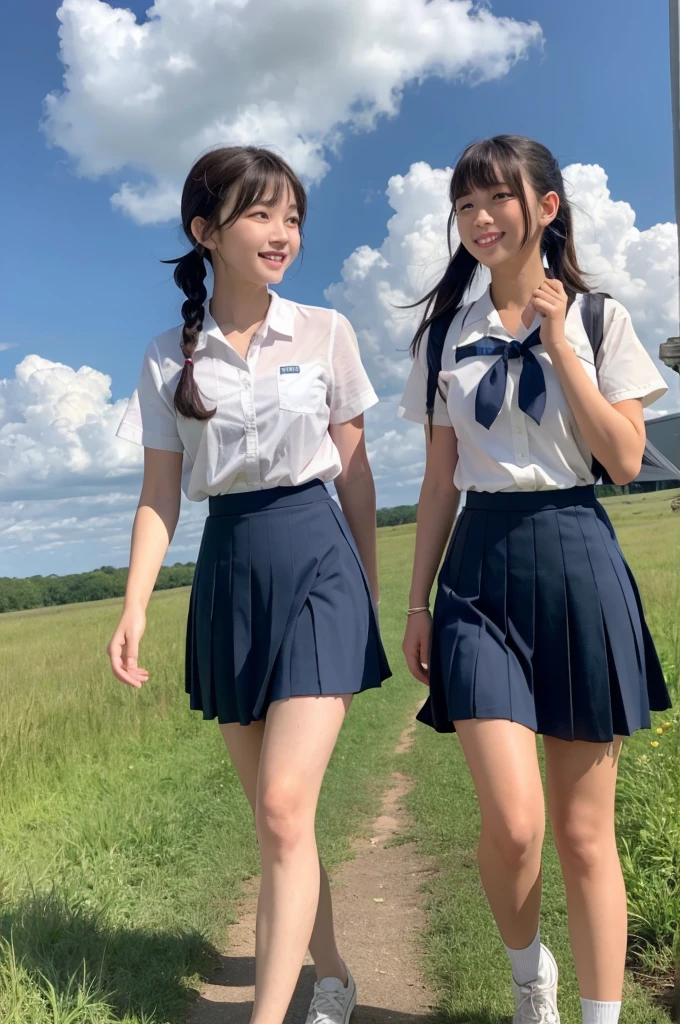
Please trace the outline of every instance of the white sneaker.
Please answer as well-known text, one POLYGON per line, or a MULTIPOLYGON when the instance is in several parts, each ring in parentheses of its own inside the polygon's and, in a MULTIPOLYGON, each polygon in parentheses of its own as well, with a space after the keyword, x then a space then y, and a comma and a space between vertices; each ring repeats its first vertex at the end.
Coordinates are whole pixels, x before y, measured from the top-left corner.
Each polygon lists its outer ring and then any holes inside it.
POLYGON ((340 979, 334 978, 325 978, 315 984, 314 994, 305 1024, 347 1024, 355 1007, 357 996, 355 983, 348 969, 348 983, 346 988, 340 979))
POLYGON ((513 992, 516 1010, 513 1019, 513 1024, 561 1024, 557 1004, 558 967, 552 953, 543 945, 541 945, 538 978, 533 982, 520 986, 513 980, 513 992))

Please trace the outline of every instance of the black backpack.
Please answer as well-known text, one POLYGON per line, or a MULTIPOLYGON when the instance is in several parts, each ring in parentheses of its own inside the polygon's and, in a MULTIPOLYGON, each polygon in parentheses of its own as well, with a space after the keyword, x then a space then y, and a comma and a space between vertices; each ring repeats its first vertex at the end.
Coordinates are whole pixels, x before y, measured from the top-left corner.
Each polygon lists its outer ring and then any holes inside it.
MULTIPOLYGON (((603 293, 585 293, 582 300, 581 311, 582 320, 592 348, 595 362, 604 336, 604 311, 605 299, 611 297, 603 293)), ((644 466, 663 471, 666 475, 663 479, 671 479, 680 480, 680 470, 672 463, 647 438, 642 460, 643 469, 638 480, 645 480, 644 466)), ((613 482, 606 471, 597 461, 593 459, 593 471, 602 483, 609 484, 613 482)))

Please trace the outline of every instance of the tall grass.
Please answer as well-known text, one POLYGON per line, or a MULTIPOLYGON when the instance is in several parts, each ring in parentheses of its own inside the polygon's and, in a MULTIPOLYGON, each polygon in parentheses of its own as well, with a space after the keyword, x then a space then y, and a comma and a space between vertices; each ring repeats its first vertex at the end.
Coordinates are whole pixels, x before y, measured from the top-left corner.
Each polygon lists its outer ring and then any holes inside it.
MULTIPOLYGON (((424 729, 416 731, 416 745, 404 764, 417 783, 410 797, 414 838, 436 858, 441 872, 427 887, 429 924, 426 940, 426 969, 439 994, 440 1004, 450 1024, 505 1024, 512 1011, 509 967, 479 880, 475 853, 480 827, 478 803, 459 742, 424 729)), ((679 728, 677 712, 655 716, 654 727, 663 729, 663 734, 641 732, 624 744, 617 814, 622 857, 629 895, 631 964, 636 973, 627 977, 623 1019, 628 1024, 667 1023, 666 1000, 657 1001, 655 995, 669 987, 677 929, 680 829, 679 728), (642 976, 656 980, 653 988, 633 983, 642 976)), ((647 613, 671 689, 677 694, 680 622, 680 513, 670 512, 671 492, 605 500, 627 557, 637 577, 647 613)), ((570 951, 564 890, 558 861, 549 836, 544 849, 544 900, 541 931, 561 963, 560 1004, 564 1021, 580 1020, 578 990, 570 951)))
MULTIPOLYGON (((141 658, 152 677, 140 694, 119 686, 110 674, 104 651, 121 607, 116 600, 0 616, 0 922, 0 1021, 16 1024, 182 1024, 190 995, 223 941, 243 879, 257 870, 258 860, 250 813, 216 727, 188 712, 183 691, 182 664, 187 590, 153 594, 141 658)), ((431 891, 428 971, 438 982, 450 1020, 504 1020, 505 963, 479 887, 474 859, 477 806, 457 747, 421 728, 412 763, 418 782, 413 798, 417 838, 439 855, 443 873, 431 891), (495 1010, 483 1010, 493 989, 495 1010)), ((407 678, 400 652, 414 535, 413 526, 381 529, 382 629, 396 678, 355 700, 324 784, 317 821, 323 858, 331 865, 350 854, 350 839, 369 822, 394 761, 391 751, 423 688, 407 678)), ((673 925, 673 877, 677 878, 677 811, 678 725, 653 738, 642 733, 625 747, 618 815, 631 903, 631 947, 639 965, 667 969, 673 925)), ((608 504, 641 587, 648 614, 671 683, 677 681, 680 515, 668 513, 669 493, 620 499, 608 504)), ((563 902, 556 865, 548 859, 547 929, 567 949, 563 902)), ((666 1019, 637 987, 629 987, 627 1022, 649 1024, 666 1019)), ((566 971, 566 1008, 574 998, 573 980, 566 971)))
POLYGON ((670 511, 670 500, 678 492, 661 492, 606 502, 625 551, 638 580, 648 620, 658 650, 674 706, 671 712, 655 716, 653 733, 640 732, 624 745, 617 796, 617 820, 623 870, 628 892, 631 964, 642 972, 670 979, 676 966, 680 974, 680 554, 680 513, 670 511))
MULTIPOLYGON (((182 1024, 192 992, 223 946, 243 880, 259 870, 252 817, 216 726, 189 712, 183 689, 183 644, 188 591, 177 590, 153 594, 140 659, 152 675, 141 693, 122 687, 111 676, 104 650, 121 608, 118 600, 7 614, 0 617, 0 701, 4 709, 0 727, 0 1021, 24 1024, 182 1024)), ((330 867, 351 854, 351 839, 370 822, 393 762, 393 749, 421 691, 403 670, 381 690, 363 694, 353 703, 324 783, 317 824, 321 853, 330 867)), ((390 585, 407 586, 398 568, 385 566, 388 606, 390 585)), ((387 617, 384 634, 395 643, 397 631, 387 617)), ((393 607, 402 606, 403 597, 394 593, 393 607)))

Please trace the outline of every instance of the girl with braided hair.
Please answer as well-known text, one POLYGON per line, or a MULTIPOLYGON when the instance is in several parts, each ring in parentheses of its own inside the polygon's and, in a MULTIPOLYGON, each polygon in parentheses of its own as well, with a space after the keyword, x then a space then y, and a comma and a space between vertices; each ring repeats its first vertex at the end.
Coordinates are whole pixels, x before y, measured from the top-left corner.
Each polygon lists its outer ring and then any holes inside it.
POLYGON ((271 151, 252 147, 229 147, 208 153, 193 166, 182 192, 182 224, 192 249, 177 261, 173 277, 184 293, 183 324, 155 338, 147 348, 139 382, 117 434, 144 446, 144 482, 133 531, 129 578, 122 617, 108 648, 115 677, 135 689, 147 683, 148 672, 137 664, 148 599, 178 520, 181 487, 189 500, 209 502, 190 600, 186 642, 186 687, 192 708, 216 719, 254 814, 262 861, 256 942, 256 989, 251 1024, 282 1024, 308 946, 318 973, 308 1024, 346 1024, 356 1002, 356 987, 336 947, 328 878, 317 856, 314 823, 319 787, 353 694, 380 685, 390 674, 379 635, 375 491, 364 442, 363 413, 377 402, 349 322, 335 311, 284 300, 272 290, 298 255, 306 209, 305 189, 288 165, 271 151), (209 302, 205 281, 209 263, 215 281, 209 302), (324 486, 333 479, 342 511, 324 486))
POLYGON ((576 260, 571 209, 558 163, 543 145, 522 136, 500 136, 468 146, 452 173, 450 230, 455 219, 461 239, 440 282, 425 299, 425 314, 413 342, 414 361, 400 410, 406 418, 425 424, 426 468, 419 501, 415 562, 403 649, 411 672, 430 689, 419 719, 442 733, 456 731, 476 786, 482 819, 478 856, 481 878, 512 967, 516 1024, 559 1024, 556 962, 540 937, 541 855, 545 822, 544 798, 535 737, 544 736, 548 811, 566 885, 571 940, 585 1024, 616 1024, 619 1018, 626 951, 626 898, 613 825, 616 776, 622 737, 650 725, 650 710, 666 710, 669 698, 635 583, 593 486, 604 469, 615 483, 624 484, 638 476, 645 444, 643 408, 664 394, 667 386, 634 331, 629 313, 615 300, 592 295, 576 260), (587 330, 588 310, 603 309, 603 338, 596 356, 587 330), (461 491, 467 495, 441 567, 433 616, 429 611, 429 594, 455 518, 461 491), (490 274, 491 286, 474 302, 468 292, 482 266, 490 274))

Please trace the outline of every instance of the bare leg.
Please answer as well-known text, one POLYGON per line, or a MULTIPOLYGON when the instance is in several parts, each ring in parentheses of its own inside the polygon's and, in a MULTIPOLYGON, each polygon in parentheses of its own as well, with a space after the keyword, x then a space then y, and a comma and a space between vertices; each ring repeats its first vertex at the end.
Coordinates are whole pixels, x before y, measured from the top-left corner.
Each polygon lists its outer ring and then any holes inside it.
POLYGON ((607 744, 567 742, 547 737, 543 740, 546 754, 548 806, 555 841, 561 863, 566 888, 571 944, 582 998, 607 1002, 619 1002, 622 996, 627 936, 627 910, 625 889, 616 845, 614 807, 620 740, 615 741, 612 758, 607 752, 607 744))
POLYGON ((309 950, 316 968, 317 980, 327 977, 339 978, 346 987, 348 980, 347 968, 338 951, 334 931, 332 899, 328 875, 320 861, 320 894, 314 927, 309 945, 309 950))
MULTIPOLYGON (((332 902, 328 875, 320 862, 320 895, 314 927, 309 945, 309 950, 315 965, 317 980, 327 977, 336 977, 347 985, 347 969, 337 949, 334 931, 332 902)), ((264 733, 264 720, 246 727, 236 724, 222 725, 220 728, 231 758, 254 814, 257 788, 257 777, 264 733)))
POLYGON ((325 771, 351 697, 297 697, 274 703, 269 710, 262 739, 257 775, 255 806, 256 825, 262 858, 262 871, 256 935, 256 988, 252 1024, 281 1024, 292 996, 306 949, 311 939, 320 898, 320 869, 314 831, 314 822, 319 792, 325 771))
POLYGON ((516 723, 496 719, 461 721, 455 724, 478 795, 482 820, 478 857, 481 879, 503 941, 510 949, 525 949, 532 943, 538 931, 542 888, 541 857, 545 826, 544 798, 537 756, 535 733, 516 723))

